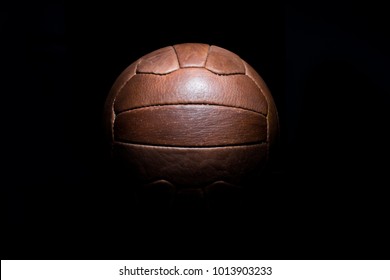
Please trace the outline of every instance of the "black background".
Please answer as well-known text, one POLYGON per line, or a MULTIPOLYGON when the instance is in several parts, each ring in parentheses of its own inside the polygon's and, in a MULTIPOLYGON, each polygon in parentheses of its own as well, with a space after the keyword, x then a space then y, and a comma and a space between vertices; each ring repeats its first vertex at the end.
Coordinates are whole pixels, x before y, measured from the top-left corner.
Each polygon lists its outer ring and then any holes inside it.
POLYGON ((337 1, 315 1, 314 5, 300 1, 291 4, 269 1, 254 3, 250 1, 229 2, 137 3, 124 5, 114 1, 73 4, 57 1, 25 2, 1 3, 1 30, 3 179, 1 184, 3 217, 2 258, 54 259, 162 259, 171 258, 226 259, 369 259, 386 258, 388 231, 385 226, 388 215, 388 200, 385 194, 388 187, 388 130, 390 43, 385 9, 373 3, 367 5, 337 1), (141 56, 158 48, 185 42, 198 42, 217 45, 234 52, 254 67, 265 80, 273 95, 280 114, 281 128, 281 147, 273 175, 265 182, 257 182, 259 190, 245 211, 221 214, 187 213, 143 213, 135 208, 130 191, 132 183, 114 179, 103 138, 102 115, 104 101, 115 79, 125 67, 141 56))

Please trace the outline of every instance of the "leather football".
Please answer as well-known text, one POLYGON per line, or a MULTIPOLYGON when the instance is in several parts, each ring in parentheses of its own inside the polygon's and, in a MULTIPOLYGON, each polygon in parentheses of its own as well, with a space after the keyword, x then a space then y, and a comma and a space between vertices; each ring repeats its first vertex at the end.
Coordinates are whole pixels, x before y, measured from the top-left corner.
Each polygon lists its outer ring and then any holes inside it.
POLYGON ((106 101, 104 118, 112 149, 112 155, 122 163, 129 172, 135 172, 144 184, 152 184, 156 182, 164 182, 179 188, 197 188, 222 182, 227 184, 238 185, 250 174, 257 170, 261 171, 266 167, 272 154, 272 149, 278 134, 278 121, 277 110, 272 96, 264 81, 254 69, 237 55, 228 50, 217 46, 197 43, 185 43, 158 49, 140 58, 125 69, 114 82, 106 101))

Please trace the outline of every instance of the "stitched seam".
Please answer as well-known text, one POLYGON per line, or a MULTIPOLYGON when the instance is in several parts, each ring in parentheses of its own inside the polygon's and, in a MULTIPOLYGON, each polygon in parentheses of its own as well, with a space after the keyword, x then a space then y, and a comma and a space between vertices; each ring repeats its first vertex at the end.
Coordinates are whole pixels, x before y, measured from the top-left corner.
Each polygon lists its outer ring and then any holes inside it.
POLYGON ((176 57, 179 67, 180 70, 182 68, 178 55, 176 48, 173 46, 172 47, 176 56, 176 57))
POLYGON ((210 44, 208 47, 208 49, 206 57, 204 64, 204 68, 208 69, 206 67, 210 52, 211 46, 210 44))
POLYGON ((196 105, 215 106, 222 107, 233 108, 251 112, 258 114, 262 116, 267 117, 267 115, 263 113, 259 112, 249 109, 243 107, 239 107, 226 105, 221 104, 203 103, 169 103, 165 104, 160 104, 144 106, 135 107, 130 109, 126 109, 115 113, 117 117, 119 114, 134 110, 147 108, 152 107, 174 106, 177 105, 185 106, 190 105, 196 105))
POLYGON ((165 76, 179 70, 179 69, 183 69, 182 68, 178 68, 178 69, 173 70, 169 72, 163 73, 147 72, 139 72, 137 69, 136 74, 139 75, 152 75, 161 76, 165 76))
POLYGON ((246 75, 246 73, 237 72, 229 73, 224 74, 215 72, 205 67, 201 66, 190 66, 188 67, 181 67, 178 69, 176 69, 166 73, 162 73, 146 72, 139 72, 137 69, 136 74, 139 75, 152 75, 161 76, 165 76, 181 69, 195 68, 199 68, 204 69, 218 76, 229 76, 242 75, 246 75))
POLYGON ((246 75, 246 73, 239 72, 225 73, 218 73, 209 69, 205 68, 209 71, 218 76, 227 76, 242 75, 246 75))
POLYGON ((185 149, 209 149, 228 148, 243 147, 254 146, 258 146, 265 145, 269 142, 265 141, 251 142, 246 143, 222 145, 204 146, 179 146, 169 145, 149 144, 132 142, 118 141, 113 141, 114 144, 127 145, 141 146, 154 147, 170 148, 185 149))

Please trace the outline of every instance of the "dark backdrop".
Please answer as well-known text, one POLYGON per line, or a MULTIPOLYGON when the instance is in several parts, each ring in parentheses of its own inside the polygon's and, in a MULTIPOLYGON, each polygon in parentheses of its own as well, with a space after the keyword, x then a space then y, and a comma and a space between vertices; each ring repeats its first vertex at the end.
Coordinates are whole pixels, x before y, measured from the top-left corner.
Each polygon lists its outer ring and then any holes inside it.
POLYGON ((386 240, 385 219, 389 213, 385 193, 388 186, 388 126, 390 45, 385 10, 375 5, 350 4, 337 1, 322 1, 310 4, 299 1, 294 4, 243 1, 231 3, 185 2, 181 4, 151 3, 121 4, 115 1, 86 4, 73 4, 57 1, 1 3, 1 49, 3 134, 3 180, 1 186, 4 230, 2 258, 122 258, 126 259, 159 258, 307 259, 382 258, 388 244, 386 240), (255 68, 265 80, 273 95, 280 114, 281 140, 277 162, 271 177, 261 184, 244 212, 209 215, 190 213, 142 213, 133 206, 134 198, 128 190, 133 184, 114 179, 103 138, 102 115, 104 101, 113 82, 123 69, 139 57, 158 48, 185 42, 199 42, 217 45, 235 52, 255 68))

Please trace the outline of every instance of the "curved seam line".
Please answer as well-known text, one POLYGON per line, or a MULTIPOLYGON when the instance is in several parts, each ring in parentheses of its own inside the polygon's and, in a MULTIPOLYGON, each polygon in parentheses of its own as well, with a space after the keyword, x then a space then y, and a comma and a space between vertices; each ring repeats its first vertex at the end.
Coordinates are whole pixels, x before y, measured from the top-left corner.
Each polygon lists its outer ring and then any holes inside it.
POLYGON ((208 45, 208 48, 206 58, 204 64, 204 68, 208 70, 206 67, 210 52, 211 46, 212 45, 208 45))
MULTIPOLYGON (((246 74, 247 73, 236 72, 224 74, 215 72, 209 69, 204 66, 199 66, 201 67, 195 66, 192 66, 188 67, 181 67, 179 68, 166 73, 162 73, 146 72, 138 72, 138 69, 136 73, 138 75, 150 75, 161 76, 165 76, 182 69, 195 68, 199 68, 204 69, 218 76, 237 76, 241 75, 245 76, 246 74)), ((180 67, 180 64, 179 65, 180 67)))
POLYGON ((177 62, 180 70, 182 68, 178 55, 176 48, 173 46, 171 46, 173 49, 176 56, 177 62))
POLYGON ((259 112, 249 109, 242 107, 238 107, 220 104, 200 103, 169 103, 167 104, 161 104, 151 105, 136 107, 130 109, 122 110, 118 112, 115 112, 116 116, 120 114, 135 110, 144 109, 152 107, 177 106, 177 105, 184 106, 192 106, 190 105, 197 106, 205 105, 207 106, 224 107, 237 109, 254 113, 258 114, 266 118, 267 118, 267 115, 261 112, 259 112))
POLYGON ((113 144, 126 145, 140 146, 155 147, 170 148, 187 149, 189 148, 194 149, 206 149, 219 148, 242 147, 255 146, 259 146, 264 145, 268 143, 267 141, 263 141, 255 142, 244 144, 235 144, 225 145, 205 146, 173 146, 167 145, 147 144, 135 143, 119 141, 114 141, 113 144))
MULTIPOLYGON (((134 72, 121 86, 118 90, 116 94, 115 95, 114 99, 112 103, 112 110, 114 114, 115 118, 117 114, 115 110, 114 111, 115 105, 115 103, 118 96, 122 90, 126 85, 136 74, 136 72, 134 72)), ((135 69, 137 68, 141 61, 141 60, 135 65, 135 69)))
POLYGON ((141 59, 140 58, 138 62, 135 66, 134 73, 132 73, 130 77, 123 83, 115 94, 112 104, 112 108, 111 109, 113 113, 113 119, 111 125, 112 138, 114 142, 114 126, 115 120, 117 116, 117 115, 114 108, 115 108, 115 103, 117 98, 119 94, 125 86, 136 74, 137 69, 139 64, 141 61, 141 59))

